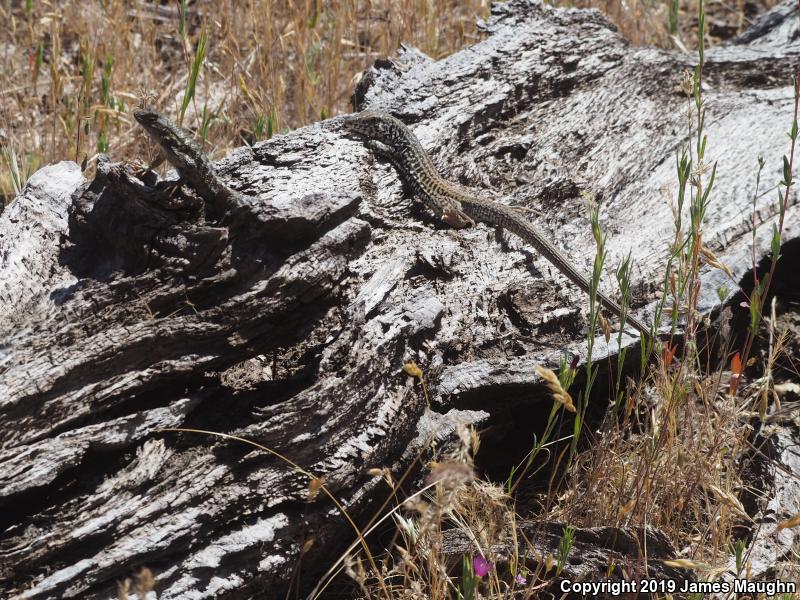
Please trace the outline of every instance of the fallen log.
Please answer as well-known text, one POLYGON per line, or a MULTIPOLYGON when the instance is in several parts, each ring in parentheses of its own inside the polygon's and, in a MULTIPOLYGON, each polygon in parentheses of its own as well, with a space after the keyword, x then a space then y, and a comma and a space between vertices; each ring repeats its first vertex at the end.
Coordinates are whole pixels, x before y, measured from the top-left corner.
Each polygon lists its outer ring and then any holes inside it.
MULTIPOLYGON (((0 506, 0 591, 3 596, 33 598, 115 598, 117 582, 144 564, 153 571, 159 598, 237 598, 309 587, 356 534, 341 510, 363 524, 388 493, 368 469, 387 466, 398 477, 436 440, 445 446, 459 424, 535 423, 546 396, 533 365, 556 367, 565 348, 585 358, 585 295, 523 245, 484 226, 458 231, 439 226, 403 189, 393 168, 347 137, 333 118, 231 154, 216 166, 227 182, 258 200, 240 220, 225 224, 188 189, 176 200, 167 185, 126 165, 101 161, 93 181, 84 180, 76 164, 65 162, 40 169, 0 218, 0 506), (273 454, 236 440, 167 431, 176 428, 210 430, 267 446, 273 454), (402 369, 411 360, 422 366, 430 399, 402 369), (320 478, 340 508, 326 494, 309 495, 310 478, 320 478)), ((594 252, 583 192, 602 201, 601 221, 609 236, 604 291, 615 298, 612 270, 629 253, 634 261, 635 314, 651 320, 674 227, 668 192, 675 187, 675 153, 688 138, 681 74, 696 63, 691 55, 630 46, 597 11, 553 9, 535 2, 518 0, 493 7, 485 41, 437 62, 411 49, 370 69, 355 92, 356 107, 388 110, 409 124, 447 178, 521 206, 575 263, 589 272, 594 252)), ((788 2, 738 39, 706 53, 709 154, 719 163, 704 241, 740 280, 752 268, 751 220, 757 154, 766 158, 762 181, 779 181, 793 101, 790 77, 800 51, 788 2)), ((766 255, 777 212, 773 194, 756 198, 756 256, 766 255)), ((720 308, 721 273, 708 266, 703 273, 702 313, 710 315, 720 308)), ((794 204, 787 215, 784 243, 798 238, 800 224, 794 204)), ((599 339, 591 360, 616 356, 618 344, 599 339)), ((783 549, 795 539, 787 529, 780 539, 783 549)), ((484 448, 510 442, 487 437, 484 448)), ((624 335, 622 345, 637 345, 638 339, 624 335)))

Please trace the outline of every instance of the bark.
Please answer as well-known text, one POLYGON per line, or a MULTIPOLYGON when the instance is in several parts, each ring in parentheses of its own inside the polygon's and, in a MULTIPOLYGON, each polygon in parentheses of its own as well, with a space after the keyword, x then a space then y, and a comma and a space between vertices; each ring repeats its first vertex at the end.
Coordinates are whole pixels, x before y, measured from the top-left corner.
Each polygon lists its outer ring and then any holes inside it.
MULTIPOLYGON (((180 195, 125 164, 100 161, 96 178, 86 182, 73 162, 40 169, 0 218, 0 520, 0 594, 28 598, 116 598, 116 582, 142 564, 154 570, 159 598, 241 598, 308 588, 356 534, 324 492, 309 500, 309 476, 321 477, 344 509, 362 524, 388 492, 367 469, 386 466, 399 477, 434 439, 446 446, 459 424, 510 426, 530 439, 529 425, 549 403, 533 365, 556 367, 565 348, 585 358, 585 295, 525 246, 484 226, 456 231, 440 227, 402 188, 395 171, 341 131, 335 118, 231 154, 216 166, 231 185, 255 197, 250 211, 225 221, 185 189, 180 195), (211 430, 264 444, 281 457, 238 441, 164 430, 177 427, 211 430), (420 384, 401 369, 410 360, 424 368, 430 407, 420 384)), ((646 320, 651 319, 674 229, 670 198, 676 194, 675 154, 687 137, 686 99, 679 89, 683 70, 695 67, 693 56, 628 45, 597 11, 555 10, 529 0, 493 6, 484 41, 438 62, 410 49, 370 70, 355 91, 356 105, 389 110, 411 125, 446 177, 527 208, 531 220, 550 232, 571 259, 590 273, 594 250, 582 192, 602 200, 601 221, 609 236, 603 290, 616 297, 613 269, 628 253, 634 261, 635 311, 646 320)), ((793 103, 790 77, 799 52, 794 4, 785 3, 730 45, 707 51, 705 72, 709 155, 719 162, 703 240, 741 279, 752 269, 752 211, 757 154, 766 158, 756 209, 756 258, 766 255, 777 212, 773 184, 780 179, 793 103)), ((720 307, 719 284, 732 285, 719 270, 704 268, 701 311, 712 317, 720 307)), ((785 244, 798 237, 800 225, 795 204, 786 216, 785 244)), ((591 360, 617 356, 618 344, 599 339, 591 360)), ((486 454, 505 451, 511 437, 485 436, 486 454)), ((783 530, 778 550, 787 553, 797 534, 783 530)), ((623 346, 639 343, 626 334, 623 346)))

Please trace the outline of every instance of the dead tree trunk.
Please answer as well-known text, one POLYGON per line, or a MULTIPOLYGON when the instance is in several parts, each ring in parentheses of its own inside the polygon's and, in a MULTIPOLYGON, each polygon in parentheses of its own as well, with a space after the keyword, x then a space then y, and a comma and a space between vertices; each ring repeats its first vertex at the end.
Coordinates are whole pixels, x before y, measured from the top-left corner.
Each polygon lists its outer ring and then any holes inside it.
MULTIPOLYGON (((154 571, 159 598, 242 598, 302 581, 307 587, 355 533, 324 493, 307 503, 309 478, 278 457, 240 442, 162 430, 177 427, 213 430, 264 444, 324 481, 348 513, 361 520, 387 492, 370 467, 404 471, 432 436, 446 442, 457 424, 508 420, 535 413, 542 391, 532 365, 556 366, 564 348, 583 353, 586 298, 561 275, 515 239, 506 239, 484 226, 456 231, 439 227, 402 189, 395 171, 355 141, 344 138, 335 119, 235 152, 217 166, 231 185, 258 198, 249 214, 223 224, 187 191, 180 201, 124 164, 100 163, 95 180, 86 182, 73 162, 40 169, 0 219, 0 503, 0 595, 33 598, 112 598, 117 580, 144 563, 154 571), (410 360, 424 368, 433 406, 428 409, 420 388, 401 369, 410 360)), ((597 11, 553 10, 529 0, 494 6, 486 40, 437 63, 410 49, 393 62, 380 61, 357 88, 357 105, 390 110, 411 125, 446 177, 529 208, 530 219, 549 231, 572 260, 589 272, 594 251, 582 192, 602 200, 602 224, 609 235, 605 290, 616 296, 612 270, 627 253, 633 257, 637 315, 648 319, 661 282, 673 225, 675 153, 687 139, 686 99, 680 89, 682 71, 694 67, 693 56, 628 45, 597 11)), ((734 43, 706 53, 709 153, 719 164, 703 240, 740 278, 750 270, 751 215, 757 154, 767 158, 761 181, 778 182, 793 103, 790 77, 799 53, 794 5, 787 2, 734 43)), ((757 197, 757 257, 767 252, 776 204, 773 192, 757 197)), ((704 275, 704 312, 709 314, 720 306, 716 290, 723 276, 709 268, 704 275)), ((784 240, 800 234, 797 206, 790 208, 784 240)), ((595 349, 594 361, 618 352, 614 342, 595 349)))

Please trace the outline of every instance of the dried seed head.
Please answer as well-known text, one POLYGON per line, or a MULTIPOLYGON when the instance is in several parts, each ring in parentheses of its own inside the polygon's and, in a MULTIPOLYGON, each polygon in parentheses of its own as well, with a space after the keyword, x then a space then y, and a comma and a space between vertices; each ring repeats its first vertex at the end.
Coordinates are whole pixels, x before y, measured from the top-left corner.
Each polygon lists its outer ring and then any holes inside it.
POLYGON ((800 526, 800 512, 790 518, 778 524, 776 528, 776 533, 784 529, 792 528, 800 526))
POLYGON ((142 598, 147 596, 150 591, 154 590, 155 586, 155 580, 151 570, 148 568, 143 566, 139 571, 134 574, 134 582, 135 580, 134 588, 138 597, 142 598))
POLYGON ((717 258, 715 254, 707 247, 703 245, 700 249, 701 253, 705 260, 707 264, 714 268, 718 269, 722 271, 732 279, 734 279, 733 275, 729 268, 717 258))
POLYGON ((558 378, 553 371, 537 364, 534 368, 535 372, 542 378, 552 395, 554 400, 562 404, 566 410, 574 413, 576 410, 571 397, 567 391, 563 389, 558 378))
POLYGON ((406 374, 410 376, 415 378, 422 379, 423 373, 416 363, 412 361, 404 364, 403 369, 406 374))
POLYGON ((318 494, 320 489, 324 486, 325 481, 324 477, 318 477, 310 480, 308 489, 307 500, 308 502, 312 502, 318 494))
POLYGON ((438 483, 448 490, 454 489, 472 481, 475 477, 472 467, 462 462, 448 461, 444 462, 433 463, 431 470, 426 479, 426 484, 438 483))
POLYGON ((601 312, 597 315, 601 331, 607 344, 610 342, 611 334, 611 327, 608 321, 601 312))

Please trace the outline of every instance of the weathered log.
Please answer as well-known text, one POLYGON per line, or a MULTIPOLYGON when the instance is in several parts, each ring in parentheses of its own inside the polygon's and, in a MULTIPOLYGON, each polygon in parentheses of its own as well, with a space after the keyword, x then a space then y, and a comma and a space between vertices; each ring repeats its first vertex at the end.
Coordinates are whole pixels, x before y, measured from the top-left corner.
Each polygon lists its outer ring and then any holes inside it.
MULTIPOLYGON (((226 223, 185 190, 179 197, 125 165, 100 162, 95 180, 84 181, 74 163, 62 163, 40 170, 0 218, 0 506, 0 594, 33 598, 114 598, 116 582, 142 564, 154 570, 159 598, 245 598, 269 590, 281 596, 289 585, 309 586, 356 533, 323 493, 307 503, 309 478, 284 460, 240 442, 162 431, 177 427, 217 431, 261 443, 320 478, 353 517, 362 523, 388 492, 367 470, 384 465, 400 475, 434 437, 444 444, 458 424, 534 420, 543 395, 532 365, 556 366, 564 348, 584 355, 585 297, 537 256, 483 226, 457 232, 439 226, 404 192, 393 169, 341 134, 335 119, 233 153, 217 166, 231 185, 257 198, 250 212, 226 223), (432 407, 401 367, 411 359, 424 367, 432 407)), ((411 125, 446 177, 530 208, 530 214, 587 273, 594 253, 582 191, 602 199, 602 224, 609 233, 606 291, 614 297, 610 271, 627 253, 633 257, 637 315, 647 319, 661 281, 673 224, 668 190, 675 188, 674 153, 687 138, 686 101, 679 89, 682 71, 695 65, 692 56, 628 45, 596 11, 557 10, 527 0, 494 6, 485 41, 436 63, 413 50, 372 68, 356 92, 357 105, 390 110, 411 125)), ((709 155, 720 162, 703 239, 740 279, 751 268, 750 221, 757 154, 767 159, 761 181, 778 181, 793 101, 789 78, 799 53, 796 19, 773 17, 791 10, 789 2, 732 44, 706 52, 709 155)), ((776 208, 772 194, 757 198, 757 256, 767 253, 776 208)), ((718 310, 720 272, 709 268, 703 273, 703 312, 718 310)), ((784 241, 798 238, 797 205, 790 207, 784 241)), ((592 360, 616 355, 618 347, 599 340, 592 360)), ((793 532, 783 531, 781 548, 791 547, 793 532)))

